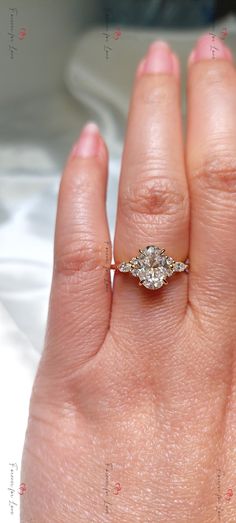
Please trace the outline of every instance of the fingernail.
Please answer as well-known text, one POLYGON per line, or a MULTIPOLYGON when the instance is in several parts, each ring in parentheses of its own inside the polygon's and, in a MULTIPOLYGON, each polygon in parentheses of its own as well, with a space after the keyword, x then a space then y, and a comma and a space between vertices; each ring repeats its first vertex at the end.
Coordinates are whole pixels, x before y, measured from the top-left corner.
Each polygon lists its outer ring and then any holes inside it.
POLYGON ((151 44, 148 51, 143 68, 142 73, 174 73, 173 66, 173 61, 172 54, 171 50, 166 42, 156 41, 151 44))
POLYGON ((203 35, 199 38, 195 47, 191 53, 188 60, 188 65, 190 65, 201 60, 210 59, 223 59, 231 61, 233 60, 232 54, 228 47, 224 43, 223 41, 213 33, 208 33, 203 35))
POLYGON ((136 71, 136 78, 139 78, 143 73, 143 72, 145 61, 147 59, 143 58, 139 63, 137 68, 136 71))
POLYGON ((227 59, 232 62, 234 62, 233 54, 232 53, 229 47, 225 45, 225 51, 227 55, 227 59))
POLYGON ((190 54, 188 58, 188 66, 189 66, 195 62, 195 59, 196 51, 197 50, 193 49, 190 54))
POLYGON ((88 122, 83 128, 80 134, 78 141, 74 145, 71 152, 70 156, 71 158, 76 157, 81 157, 86 158, 94 156, 98 154, 100 148, 99 133, 99 129, 96 123, 92 122, 88 122))

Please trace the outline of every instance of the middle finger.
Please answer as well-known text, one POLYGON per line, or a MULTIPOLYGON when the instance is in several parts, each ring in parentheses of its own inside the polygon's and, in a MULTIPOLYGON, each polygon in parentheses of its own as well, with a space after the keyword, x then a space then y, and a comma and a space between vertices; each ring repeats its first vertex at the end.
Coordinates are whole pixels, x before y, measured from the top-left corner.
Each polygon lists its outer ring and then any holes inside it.
MULTIPOLYGON (((120 181, 117 220, 114 249, 116 262, 128 260, 137 255, 139 249, 153 244, 166 249, 166 254, 177 260, 184 260, 188 255, 189 209, 188 189, 185 173, 181 121, 178 61, 176 56, 171 51, 168 45, 162 42, 156 42, 150 46, 147 56, 140 64, 136 78, 129 114, 120 181)), ((136 331, 137 327, 136 316, 140 316, 141 309, 144 322, 153 322, 153 315, 149 313, 151 307, 160 314, 178 321, 185 309, 187 298, 187 274, 179 274, 169 280, 170 284, 167 289, 159 289, 154 291, 138 286, 138 279, 130 275, 117 272, 115 276, 113 302, 113 315, 118 316, 118 324, 127 312, 130 327, 132 321, 136 331)))

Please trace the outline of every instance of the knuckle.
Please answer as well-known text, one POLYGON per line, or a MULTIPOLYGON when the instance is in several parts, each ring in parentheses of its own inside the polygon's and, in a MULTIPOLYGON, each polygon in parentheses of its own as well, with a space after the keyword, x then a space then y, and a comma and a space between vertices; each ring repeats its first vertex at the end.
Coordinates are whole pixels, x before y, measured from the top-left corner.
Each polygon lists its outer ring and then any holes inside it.
POLYGON ((138 182, 129 185, 122 193, 120 199, 120 204, 122 212, 128 219, 137 222, 143 222, 150 217, 156 222, 162 219, 166 219, 169 220, 178 218, 182 220, 187 215, 188 207, 187 191, 185 194, 180 188, 178 182, 170 178, 155 177, 143 180, 140 176, 138 182))
POLYGON ((78 275, 82 273, 90 272, 100 268, 105 265, 105 246, 94 241, 86 239, 82 240, 77 237, 74 241, 70 241, 70 243, 63 246, 63 251, 56 254, 54 262, 54 270, 56 274, 60 274, 69 277, 78 275))
POLYGON ((210 158, 204 162, 202 166, 195 169, 192 175, 194 182, 197 186, 201 192, 205 190, 209 191, 209 190, 220 193, 221 195, 226 193, 235 195, 236 191, 236 157, 233 159, 229 159, 225 154, 224 158, 216 157, 210 158))

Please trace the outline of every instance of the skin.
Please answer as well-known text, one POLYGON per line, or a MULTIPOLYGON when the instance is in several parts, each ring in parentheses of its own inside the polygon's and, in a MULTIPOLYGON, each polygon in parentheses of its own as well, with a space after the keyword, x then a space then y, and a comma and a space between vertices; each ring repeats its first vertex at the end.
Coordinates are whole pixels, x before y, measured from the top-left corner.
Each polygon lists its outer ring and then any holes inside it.
POLYGON ((200 61, 189 66, 187 95, 188 107, 186 144, 182 136, 179 89, 180 77, 172 74, 144 74, 135 78, 127 125, 120 181, 114 252, 116 262, 134 257, 140 248, 153 243, 166 249, 166 253, 178 260, 190 259, 191 267, 189 274, 181 273, 172 277, 168 285, 154 292, 139 286, 132 276, 116 272, 112 291, 107 268, 111 261, 111 247, 105 208, 108 152, 101 135, 99 155, 89 158, 69 157, 65 166, 60 187, 56 225, 54 267, 44 350, 33 388, 22 463, 22 478, 28 490, 21 498, 21 523, 158 523, 232 523, 236 521, 236 367, 235 349, 236 329, 236 281, 234 268, 236 261, 236 71, 232 62, 222 59, 200 61))

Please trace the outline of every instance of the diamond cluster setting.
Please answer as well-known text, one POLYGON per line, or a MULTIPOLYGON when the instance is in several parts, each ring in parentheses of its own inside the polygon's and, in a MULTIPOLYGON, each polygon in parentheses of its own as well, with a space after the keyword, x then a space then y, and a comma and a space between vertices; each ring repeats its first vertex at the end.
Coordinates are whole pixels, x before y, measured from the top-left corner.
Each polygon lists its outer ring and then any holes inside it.
POLYGON ((187 271, 188 267, 187 263, 176 261, 170 257, 164 254, 165 250, 153 245, 151 245, 139 250, 138 255, 127 262, 123 262, 118 265, 117 268, 120 272, 130 272, 135 277, 139 278, 139 285, 142 285, 149 289, 157 289, 168 283, 166 279, 174 274, 174 273, 179 272, 187 271))

